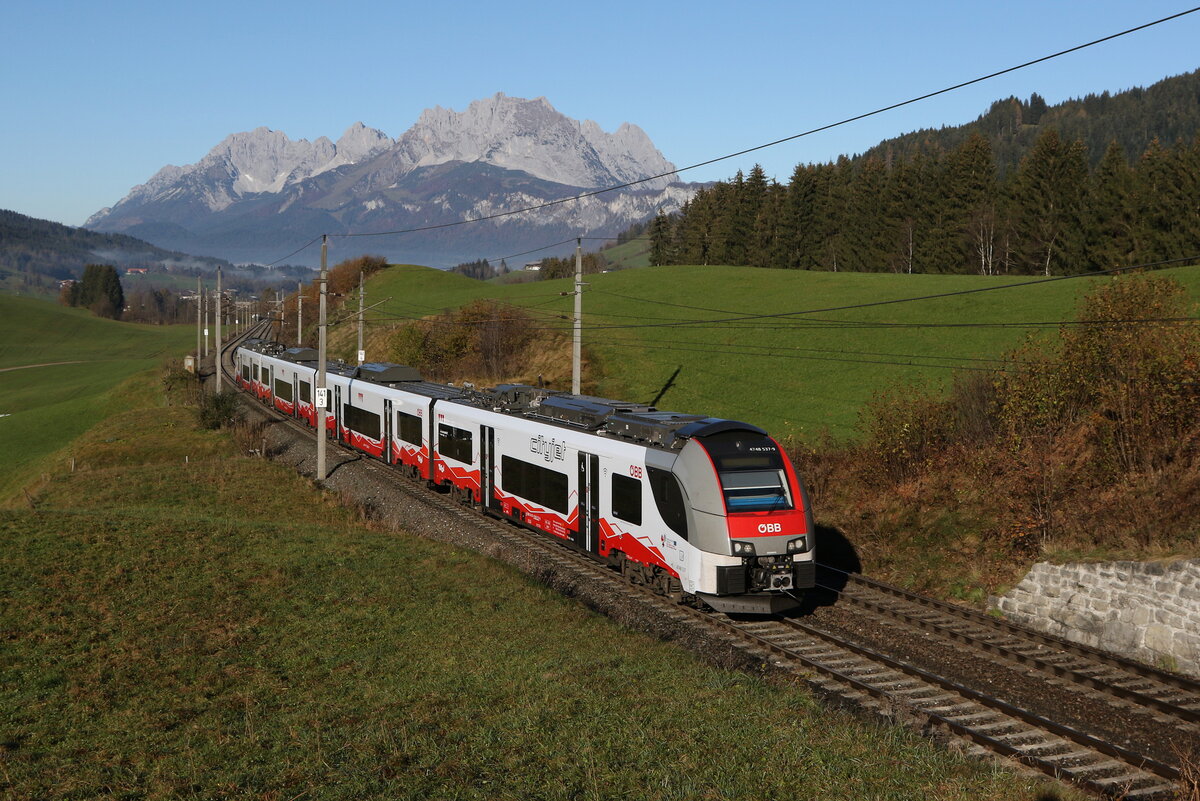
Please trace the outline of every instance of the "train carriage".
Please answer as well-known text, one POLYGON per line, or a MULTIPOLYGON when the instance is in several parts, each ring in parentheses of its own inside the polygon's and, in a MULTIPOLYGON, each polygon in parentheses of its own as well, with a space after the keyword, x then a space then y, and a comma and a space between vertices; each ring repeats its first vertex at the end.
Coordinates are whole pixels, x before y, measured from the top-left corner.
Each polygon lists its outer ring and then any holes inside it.
MULTIPOLYGON (((736 421, 659 411, 651 407, 516 384, 480 391, 425 382, 412 368, 387 364, 348 365, 338 362, 326 367, 331 399, 328 435, 445 489, 489 513, 547 533, 666 593, 681 592, 727 612, 770 613, 797 605, 796 593, 814 585, 813 521, 802 482, 779 445, 760 428, 736 421)), ((317 375, 308 351, 255 342, 237 350, 238 385, 280 411, 317 425, 311 398, 317 375)))

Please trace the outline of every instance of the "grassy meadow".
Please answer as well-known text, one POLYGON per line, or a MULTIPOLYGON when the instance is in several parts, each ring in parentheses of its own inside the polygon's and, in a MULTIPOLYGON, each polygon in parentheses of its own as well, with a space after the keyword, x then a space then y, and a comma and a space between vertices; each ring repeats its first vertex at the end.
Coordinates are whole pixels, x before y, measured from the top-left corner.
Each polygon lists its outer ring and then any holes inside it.
POLYGON ((0 502, 37 472, 40 461, 76 438, 125 401, 113 395, 114 388, 132 375, 158 367, 168 355, 186 352, 195 341, 195 328, 187 325, 163 327, 118 323, 94 317, 87 310, 67 308, 52 302, 0 294, 0 416, 0 442, 0 502))
POLYGON ((1000 770, 963 760, 900 730, 872 726, 820 708, 804 690, 710 667, 677 648, 634 634, 485 557, 369 525, 287 469, 246 455, 225 433, 197 430, 194 409, 165 394, 160 375, 144 371, 110 390, 114 409, 72 444, 78 470, 57 469, 32 495, 34 508, 1 509, 0 616, 5 644, 0 660, 0 788, 12 799, 227 797, 449 799, 1047 798, 1046 788, 1000 770))
MULTIPOLYGON (((1037 277, 1009 276, 996 277, 805 272, 722 266, 689 266, 640 269, 586 276, 584 345, 598 373, 584 378, 601 395, 645 402, 653 399, 678 367, 680 374, 659 403, 660 408, 735 418, 761 425, 779 436, 812 439, 826 430, 839 437, 852 434, 861 406, 878 392, 903 383, 947 382, 955 368, 995 369, 998 358, 1032 332, 1052 337, 1058 326, 1031 328, 1027 325, 1072 319, 1077 301, 1098 279, 1082 278, 911 302, 849 308, 869 304, 1034 281, 1037 277), (715 322, 740 315, 779 315, 806 312, 789 317, 715 322)), ((428 315, 486 296, 525 307, 546 333, 570 328, 572 280, 564 279, 513 285, 487 284, 425 268, 397 265, 375 276, 367 285, 370 299, 390 298, 374 317, 382 324, 428 315)), ((1159 272, 1178 278, 1200 299, 1200 266, 1159 272)))

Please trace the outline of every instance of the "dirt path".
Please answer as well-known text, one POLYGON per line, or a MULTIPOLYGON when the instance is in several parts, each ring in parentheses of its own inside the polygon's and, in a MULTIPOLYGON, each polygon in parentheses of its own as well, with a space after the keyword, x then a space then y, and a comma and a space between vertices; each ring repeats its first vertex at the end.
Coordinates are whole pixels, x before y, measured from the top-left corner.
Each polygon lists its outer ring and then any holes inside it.
POLYGON ((50 363, 34 364, 17 366, 4 368, 0 368, 0 372, 6 372, 16 370, 33 368, 51 366, 66 365, 71 364, 84 363, 83 360, 77 360, 73 361, 66 361, 50 363))

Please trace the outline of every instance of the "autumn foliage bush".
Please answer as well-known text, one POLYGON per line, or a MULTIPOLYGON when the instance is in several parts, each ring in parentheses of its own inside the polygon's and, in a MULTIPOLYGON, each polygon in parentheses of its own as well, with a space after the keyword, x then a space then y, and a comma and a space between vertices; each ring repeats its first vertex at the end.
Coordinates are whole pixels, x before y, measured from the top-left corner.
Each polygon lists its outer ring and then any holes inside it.
POLYGON ((517 307, 488 300, 477 300, 459 309, 399 327, 390 337, 388 360, 417 367, 427 379, 449 380, 468 376, 478 380, 493 381, 511 374, 524 357, 526 347, 533 341, 534 333, 530 314, 517 307))
POLYGON ((1076 320, 1062 326, 1056 339, 1032 338, 1006 356, 1000 372, 976 371, 958 376, 947 393, 903 386, 873 399, 859 421, 864 436, 860 444, 831 447, 818 454, 799 454, 801 461, 825 460, 840 466, 836 477, 822 479, 831 489, 817 496, 818 514, 830 517, 852 537, 857 530, 881 543, 929 533, 948 518, 964 523, 988 548, 1023 558, 1033 558, 1051 548, 1165 549, 1195 541, 1200 529, 1200 327, 1185 289, 1173 279, 1136 276, 1107 281, 1083 299, 1076 320))

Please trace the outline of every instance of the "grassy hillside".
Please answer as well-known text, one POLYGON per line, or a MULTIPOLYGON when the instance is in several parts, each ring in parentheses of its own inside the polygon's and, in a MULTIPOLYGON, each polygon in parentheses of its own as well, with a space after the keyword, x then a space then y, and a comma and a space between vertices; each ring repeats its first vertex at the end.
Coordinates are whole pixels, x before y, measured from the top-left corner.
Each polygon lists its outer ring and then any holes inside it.
POLYGON ((0 616, 6 655, 0 662, 0 784, 7 798, 226 796, 331 799, 874 798, 1029 799, 1039 792, 1029 781, 940 752, 905 732, 868 726, 819 708, 805 691, 712 668, 675 648, 631 633, 484 557, 369 526, 287 470, 245 455, 222 434, 194 430, 192 409, 165 403, 157 375, 143 373, 114 390, 125 410, 108 417, 73 445, 80 467, 74 475, 60 470, 34 496, 36 509, 0 511, 0 616))
POLYGON ((612 269, 640 268, 649 266, 650 243, 645 240, 631 240, 631 241, 602 250, 601 253, 612 269))
MULTIPOLYGON (((1021 341, 1030 330, 1022 324, 1071 319, 1078 299, 1096 279, 1078 279, 906 303, 847 309, 843 307, 1024 282, 1034 278, 806 272, 718 266, 689 266, 633 270, 586 276, 584 343, 603 374, 594 385, 600 394, 644 402, 654 398, 678 366, 681 373, 659 403, 661 408, 748 420, 784 436, 812 437, 826 429, 839 436, 852 432, 860 408, 874 393, 899 383, 945 382, 954 368, 993 369, 996 358, 1021 341), (786 319, 760 319, 718 323, 721 318, 829 309, 786 319)), ((406 266, 387 270, 370 281, 369 292, 373 298, 392 297, 382 308, 385 320, 425 315, 481 297, 493 297, 527 307, 546 331, 568 328, 572 304, 570 279, 509 286, 490 285, 428 269, 406 266)), ((1200 299, 1200 266, 1163 271, 1176 277, 1200 299)))
POLYGON ((50 302, 0 295, 0 408, 0 438, 0 501, 12 493, 36 471, 39 460, 77 437, 115 408, 112 389, 132 375, 159 366, 168 354, 183 354, 195 340, 195 329, 190 326, 155 327, 121 323, 95 318, 87 310, 66 308, 50 302))

